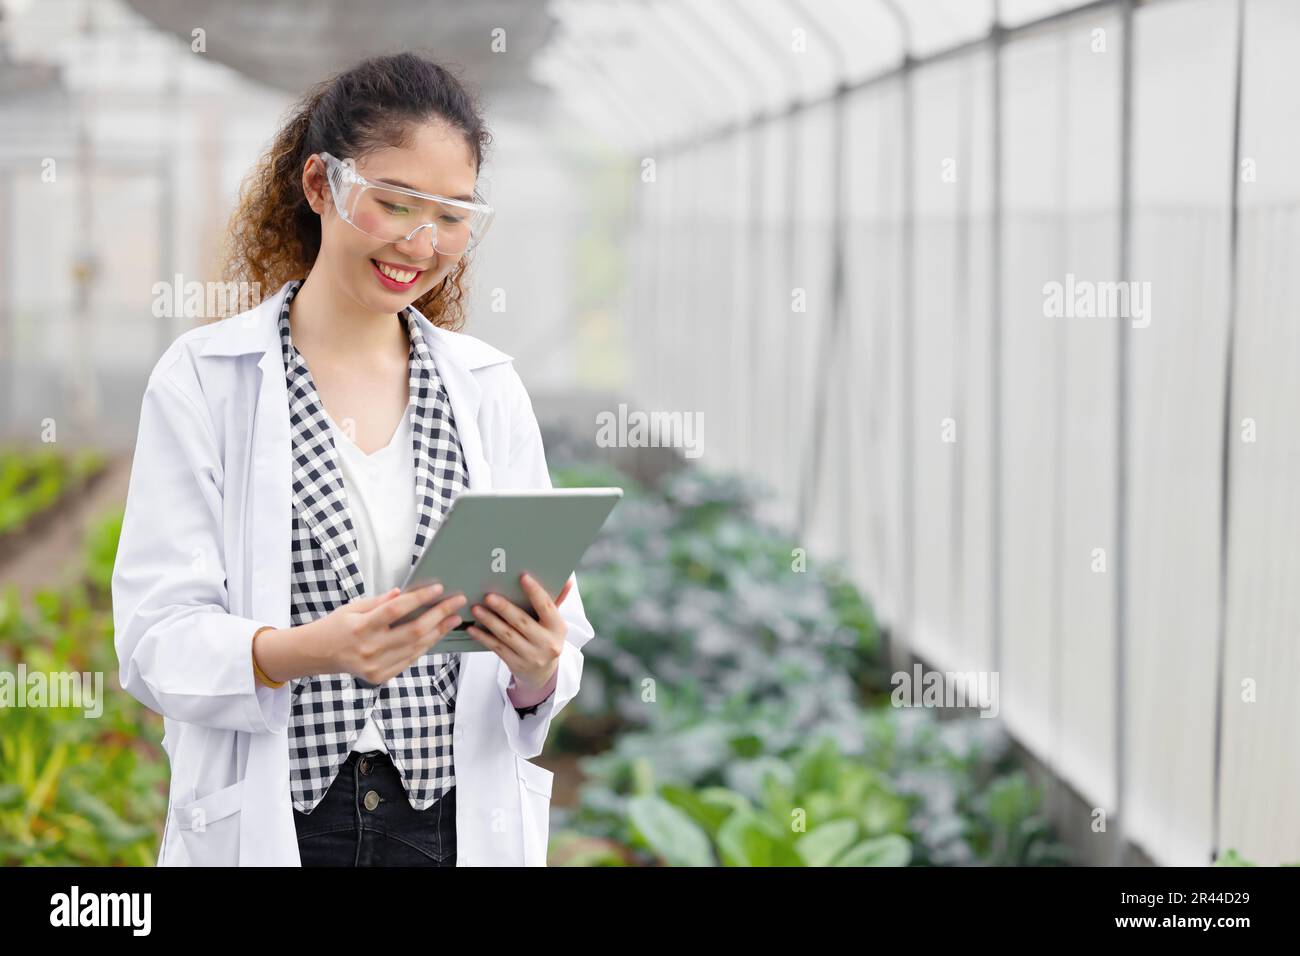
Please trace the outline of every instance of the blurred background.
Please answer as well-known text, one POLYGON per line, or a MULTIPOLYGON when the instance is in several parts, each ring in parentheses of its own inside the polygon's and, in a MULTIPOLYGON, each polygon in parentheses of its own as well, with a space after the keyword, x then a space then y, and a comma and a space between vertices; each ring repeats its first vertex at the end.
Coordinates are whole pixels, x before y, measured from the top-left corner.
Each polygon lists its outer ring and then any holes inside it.
POLYGON ((7 864, 154 864, 167 802, 161 721, 118 688, 108 590, 144 382, 160 353, 200 318, 156 307, 160 286, 219 280, 221 240, 239 185, 305 87, 369 55, 414 48, 458 69, 481 93, 495 141, 480 182, 498 217, 474 264, 466 330, 511 354, 536 404, 556 484, 622 484, 629 492, 579 571, 596 638, 587 647, 582 691, 558 719, 540 763, 555 770, 551 865, 1276 865, 1300 861, 1300 380, 1300 261, 1299 5, 1289 0, 490 0, 391 0, 366 6, 337 0, 0 0, 0 660, 6 669, 103 672, 104 716, 51 708, 0 709, 0 859, 7 864), (996 680, 996 715, 956 706, 898 706, 898 678, 917 669, 996 680), (702 422, 698 447, 605 447, 596 424, 623 408, 702 422))

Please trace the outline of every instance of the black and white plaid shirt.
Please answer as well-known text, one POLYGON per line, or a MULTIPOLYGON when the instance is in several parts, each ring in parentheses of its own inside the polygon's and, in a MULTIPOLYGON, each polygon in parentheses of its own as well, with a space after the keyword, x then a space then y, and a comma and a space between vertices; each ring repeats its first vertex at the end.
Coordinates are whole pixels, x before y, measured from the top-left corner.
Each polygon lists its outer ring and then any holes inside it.
MULTIPOLYGON (((324 796, 374 708, 373 717, 415 809, 425 810, 455 784, 452 735, 460 657, 456 654, 429 654, 379 688, 344 673, 294 679, 290 728, 291 793, 296 810, 309 813, 324 796)), ((308 623, 364 595, 364 583, 357 561, 357 543, 331 431, 309 370, 290 339, 289 307, 302 282, 294 282, 285 296, 279 322, 287 380, 293 461, 293 509, 291 577, 291 624, 308 623)), ((468 486, 468 476, 449 401, 411 306, 402 312, 410 342, 409 374, 418 519, 411 561, 414 566, 454 498, 468 486)))

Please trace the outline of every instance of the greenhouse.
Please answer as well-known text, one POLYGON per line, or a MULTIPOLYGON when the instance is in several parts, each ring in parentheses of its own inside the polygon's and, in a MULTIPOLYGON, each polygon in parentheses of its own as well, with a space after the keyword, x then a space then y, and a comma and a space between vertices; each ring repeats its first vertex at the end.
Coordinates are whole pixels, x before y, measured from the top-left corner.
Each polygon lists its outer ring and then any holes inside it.
MULTIPOLYGON (((226 810, 231 855, 175 817, 230 780, 181 778, 177 755, 215 727, 290 775, 297 829, 281 851, 307 865, 313 800, 328 810, 357 763, 356 819, 396 803, 416 821, 453 768, 401 738, 402 714, 474 757, 455 774, 456 816, 426 855, 438 865, 1195 867, 1300 864, 1300 614, 1300 331, 1294 305, 1300 267, 1300 6, 1289 0, 387 0, 369 7, 336 0, 0 0, 0 592, 0 671, 103 675, 103 715, 53 703, 0 714, 0 854, 7 866, 254 865, 288 857, 249 857, 253 770, 226 810), (584 539, 576 509, 517 546, 574 535, 577 589, 545 609, 477 614, 475 653, 431 653, 364 676, 350 650, 309 671, 299 635, 324 635, 344 604, 402 583, 460 490, 541 492, 586 501, 578 489, 622 489, 584 539), (347 740, 310 723, 312 707, 350 707, 347 740), (495 838, 471 798, 500 793, 509 822, 495 838), (411 802, 365 789, 374 760, 411 802), (387 455, 413 427, 415 456, 387 455)), ((375 851, 360 823, 356 861, 375 851)))

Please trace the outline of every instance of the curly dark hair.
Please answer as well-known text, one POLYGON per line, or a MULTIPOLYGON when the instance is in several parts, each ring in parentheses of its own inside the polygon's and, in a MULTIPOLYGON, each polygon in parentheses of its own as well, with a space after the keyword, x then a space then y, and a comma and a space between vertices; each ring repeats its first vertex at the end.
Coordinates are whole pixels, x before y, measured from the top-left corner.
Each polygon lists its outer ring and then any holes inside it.
MULTIPOLYGON (((440 65, 416 53, 403 53, 369 58, 313 87, 294 105, 269 148, 241 186, 238 203, 229 223, 222 274, 225 281, 246 283, 262 290, 262 299, 291 279, 305 277, 318 255, 321 242, 320 218, 309 206, 301 184, 302 169, 310 155, 324 151, 358 159, 377 148, 406 145, 414 125, 439 119, 463 133, 472 151, 478 173, 492 139, 474 99, 460 79, 440 65)), ((470 260, 464 256, 442 283, 413 303, 434 325, 457 331, 464 325, 462 281, 470 260)))

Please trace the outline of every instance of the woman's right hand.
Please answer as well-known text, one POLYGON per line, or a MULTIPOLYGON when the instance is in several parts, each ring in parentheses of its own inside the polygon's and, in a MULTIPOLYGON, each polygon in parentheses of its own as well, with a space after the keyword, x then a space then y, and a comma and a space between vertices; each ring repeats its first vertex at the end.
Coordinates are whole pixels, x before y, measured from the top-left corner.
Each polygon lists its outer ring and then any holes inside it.
POLYGON ((461 622, 457 610, 465 604, 465 595, 458 594, 439 602, 415 619, 396 627, 389 626, 413 610, 436 599, 442 591, 441 583, 403 593, 397 587, 383 594, 362 598, 340 607, 309 625, 315 632, 314 639, 322 642, 336 673, 348 672, 378 686, 408 668, 461 622))

